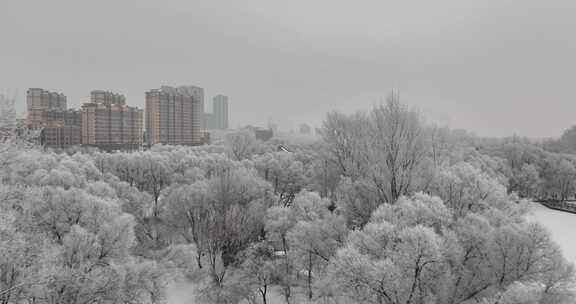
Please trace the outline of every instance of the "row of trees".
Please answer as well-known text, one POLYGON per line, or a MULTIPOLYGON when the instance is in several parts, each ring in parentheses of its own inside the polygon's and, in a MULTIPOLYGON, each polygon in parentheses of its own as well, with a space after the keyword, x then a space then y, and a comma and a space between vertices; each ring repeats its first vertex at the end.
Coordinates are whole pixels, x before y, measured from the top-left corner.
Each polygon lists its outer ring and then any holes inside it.
POLYGON ((2 185, 0 189, 2 222, 0 230, 3 253, 0 258, 0 299, 5 303, 136 303, 154 302, 163 297, 163 286, 170 276, 166 269, 172 268, 170 260, 152 260, 133 254, 132 249, 136 244, 135 233, 136 222, 134 216, 124 211, 123 206, 139 199, 129 187, 113 178, 100 175, 89 158, 83 155, 73 156, 46 154, 36 150, 28 150, 13 156, 2 170, 2 185))
POLYGON ((505 167, 502 172, 506 178, 509 192, 515 192, 524 197, 540 200, 556 200, 563 201, 575 198, 576 188, 576 157, 572 154, 562 154, 548 151, 554 147, 548 144, 544 145, 529 140, 513 137, 503 139, 478 141, 477 146, 480 151, 495 158, 504 160, 505 167))
POLYGON ((369 112, 350 115, 330 112, 324 124, 320 142, 287 144, 292 152, 277 152, 273 143, 263 144, 244 131, 230 134, 223 145, 199 147, 156 147, 144 152, 103 153, 87 150, 56 153, 10 141, 0 152, 2 162, 0 196, 0 300, 4 303, 163 303, 166 287, 172 280, 188 280, 202 303, 384 303, 388 304, 455 303, 563 303, 572 297, 573 270, 543 228, 525 220, 525 203, 519 198, 568 193, 567 176, 553 174, 546 159, 560 166, 571 159, 523 144, 520 157, 516 154, 518 143, 484 141, 442 128, 427 125, 418 114, 393 99, 369 112))

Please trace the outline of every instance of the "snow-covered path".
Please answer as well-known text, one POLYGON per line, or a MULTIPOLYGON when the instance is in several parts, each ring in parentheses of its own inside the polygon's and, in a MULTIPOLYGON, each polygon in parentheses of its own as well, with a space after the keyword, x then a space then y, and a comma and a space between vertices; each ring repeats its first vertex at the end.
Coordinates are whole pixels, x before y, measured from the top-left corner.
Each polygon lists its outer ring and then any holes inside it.
POLYGON ((192 304, 196 303, 194 297, 194 295, 191 284, 187 283, 173 283, 169 288, 167 292, 167 304, 192 304))
POLYGON ((555 242, 561 247, 565 257, 573 263, 576 264, 576 214, 569 213, 550 209, 543 206, 537 203, 533 203, 531 207, 532 211, 528 217, 537 221, 549 229, 555 242))

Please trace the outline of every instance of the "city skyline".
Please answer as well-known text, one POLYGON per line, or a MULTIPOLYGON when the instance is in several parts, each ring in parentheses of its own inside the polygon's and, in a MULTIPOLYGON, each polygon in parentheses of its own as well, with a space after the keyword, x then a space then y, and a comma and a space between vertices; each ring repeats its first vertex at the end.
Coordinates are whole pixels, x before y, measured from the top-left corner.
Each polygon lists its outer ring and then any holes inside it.
MULTIPOLYGON (((62 94, 65 98, 65 103, 69 109, 80 109, 84 103, 91 102, 93 99, 94 92, 105 93, 112 93, 112 92, 101 90, 87 90, 88 93, 84 94, 86 97, 79 100, 83 101, 77 101, 80 99, 73 100, 69 99, 69 95, 63 90, 49 88, 47 90, 40 86, 38 87, 32 87, 22 90, 6 90, 10 93, 4 94, 7 96, 15 99, 17 115, 20 118, 26 118, 28 115, 26 100, 26 94, 21 94, 22 91, 25 92, 32 89, 37 89, 44 90, 50 93, 62 94)), ((205 98, 202 111, 207 114, 212 114, 212 103, 216 97, 224 96, 228 101, 228 96, 221 93, 215 93, 214 95, 210 95, 209 103, 207 108, 206 98, 205 98), (210 108, 210 111, 206 110, 210 108)), ((145 108, 146 93, 150 90, 147 89, 142 92, 144 101, 140 105, 137 101, 131 104, 139 108, 145 108)), ((127 98, 125 94, 121 93, 121 90, 114 90, 115 94, 122 97, 124 103, 128 102, 131 103, 131 99, 127 98)), ((162 85, 159 87, 172 87, 168 85, 162 85)), ((197 88, 204 89, 204 88, 197 87, 197 88)))
POLYGON ((209 143, 210 137, 206 130, 228 130, 229 110, 228 96, 220 94, 213 97, 211 110, 208 114, 204 108, 204 88, 192 85, 170 86, 164 86, 146 91, 146 104, 144 109, 128 105, 124 94, 100 89, 90 91, 90 100, 82 104, 79 109, 68 108, 68 98, 64 93, 51 91, 41 88, 28 88, 26 96, 26 113, 22 117, 30 130, 42 130, 37 142, 47 147, 62 148, 78 145, 95 146, 108 150, 121 149, 131 150, 146 145, 162 144, 177 145, 197 145, 209 143))
POLYGON ((572 16, 576 3, 561 0, 541 1, 489 0, 474 4, 450 0, 432 1, 385 1, 363 0, 353 2, 320 0, 313 3, 298 0, 275 5, 261 0, 243 1, 242 5, 221 1, 188 1, 172 0, 160 2, 126 0, 121 2, 105 0, 90 4, 65 0, 56 2, 8 2, 0 13, 0 31, 4 45, 0 62, 0 90, 20 89, 20 112, 25 88, 38 86, 66 92, 71 107, 77 107, 88 99, 87 91, 93 87, 122 92, 132 105, 144 107, 144 91, 159 84, 193 83, 209 89, 207 97, 222 92, 234 98, 234 114, 231 118, 231 127, 249 124, 265 125, 269 116, 283 129, 296 128, 302 120, 318 127, 328 111, 337 110, 348 113, 367 109, 383 100, 396 82, 400 85, 403 103, 419 109, 432 120, 487 136, 505 136, 515 134, 533 137, 558 136, 575 122, 572 113, 576 112, 576 92, 572 88, 572 72, 576 67, 573 55, 576 43, 571 37, 576 21, 572 16), (522 106, 523 113, 510 120, 509 113, 522 106))

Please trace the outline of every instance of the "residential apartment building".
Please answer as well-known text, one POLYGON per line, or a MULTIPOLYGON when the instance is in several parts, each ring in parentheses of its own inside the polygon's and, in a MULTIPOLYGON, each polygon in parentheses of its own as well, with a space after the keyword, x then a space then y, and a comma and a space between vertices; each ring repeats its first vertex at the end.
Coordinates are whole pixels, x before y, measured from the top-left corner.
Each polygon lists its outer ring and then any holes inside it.
POLYGON ((81 136, 83 145, 94 146, 104 150, 132 150, 140 148, 143 142, 143 136, 142 132, 143 124, 143 111, 135 107, 127 106, 123 95, 104 91, 91 91, 91 103, 85 103, 82 107, 82 131, 81 136))
POLYGON ((52 92, 39 88, 30 88, 27 92, 27 121, 30 128, 35 129, 45 127, 48 122, 45 120, 44 111, 65 111, 67 108, 67 99, 65 95, 61 93, 52 92))
POLYGON ((46 147, 57 148, 64 148, 75 145, 81 144, 81 116, 79 111, 67 109, 67 99, 64 94, 47 91, 39 88, 32 88, 27 91, 27 125, 29 129, 38 130, 40 135, 39 142, 46 147))
POLYGON ((47 127, 42 130, 40 138, 40 143, 44 146, 54 148, 67 148, 67 147, 80 145, 81 141, 81 126, 75 126, 63 125, 65 126, 53 127, 47 127))
POLYGON ((199 114, 200 127, 203 131, 206 127, 206 122, 204 116, 201 114, 205 112, 204 99, 204 89, 200 87, 194 86, 180 86, 175 88, 167 86, 161 87, 170 90, 176 90, 180 93, 193 98, 198 104, 199 110, 200 116, 199 114))
POLYGON ((91 102, 94 103, 108 105, 113 105, 111 104, 120 105, 125 105, 126 103, 126 99, 124 95, 106 91, 100 90, 95 90, 91 92, 91 102))
POLYGON ((146 93, 146 124, 147 144, 151 146, 157 144, 180 145, 197 145, 202 144, 203 140, 202 132, 203 108, 203 89, 195 87, 172 87, 164 86, 157 90, 151 90, 146 93))

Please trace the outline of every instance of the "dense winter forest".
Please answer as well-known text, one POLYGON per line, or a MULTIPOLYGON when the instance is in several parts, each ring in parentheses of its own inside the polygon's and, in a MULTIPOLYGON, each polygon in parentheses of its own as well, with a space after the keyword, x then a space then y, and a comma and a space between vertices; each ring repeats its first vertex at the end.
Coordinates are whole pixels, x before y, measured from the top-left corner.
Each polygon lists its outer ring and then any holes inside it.
POLYGON ((0 302, 37 304, 116 303, 163 303, 170 282, 188 282, 199 303, 373 303, 385 304, 528 303, 572 303, 574 271, 544 228, 525 219, 527 200, 565 200, 575 195, 576 159, 570 130, 557 141, 533 142, 523 138, 485 139, 428 124, 419 114, 391 98, 387 103, 357 114, 328 113, 318 139, 274 139, 263 144, 246 131, 231 132, 223 142, 200 147, 155 146, 146 151, 106 153, 82 148, 72 151, 46 151, 17 136, 8 136, 0 146, 0 302), (290 151, 277 152, 280 144, 290 151))

